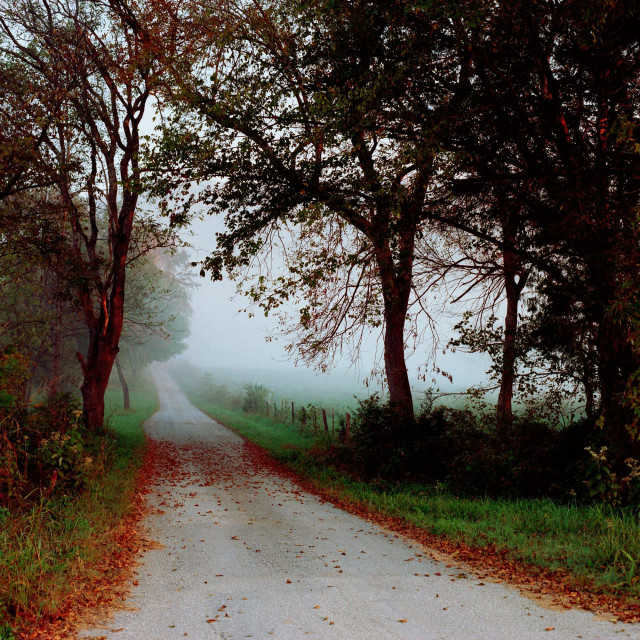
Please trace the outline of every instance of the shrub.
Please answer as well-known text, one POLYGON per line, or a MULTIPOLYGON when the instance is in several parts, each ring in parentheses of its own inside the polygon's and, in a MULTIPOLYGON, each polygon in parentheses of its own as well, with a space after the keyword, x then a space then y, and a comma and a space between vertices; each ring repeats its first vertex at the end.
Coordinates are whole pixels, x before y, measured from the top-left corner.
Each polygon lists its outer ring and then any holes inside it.
POLYGON ((5 353, 0 356, 0 420, 4 423, 7 417, 19 410, 23 406, 29 379, 29 360, 24 356, 13 353, 5 353))
POLYGON ((268 388, 260 384, 249 383, 243 386, 244 392, 242 400, 242 410, 246 413, 263 413, 270 396, 270 392, 268 388))
POLYGON ((103 467, 107 456, 111 453, 112 441, 106 436, 98 437, 85 429, 81 421, 81 413, 78 402, 69 394, 62 394, 47 401, 13 408, 3 419, 0 434, 0 505, 7 506, 16 505, 29 500, 37 500, 39 496, 56 497, 83 488, 103 467))
MULTIPOLYGON (((524 417, 516 420, 511 430, 500 434, 485 417, 468 410, 426 405, 413 422, 403 420, 388 403, 384 403, 377 394, 365 400, 359 401, 352 441, 343 446, 347 453, 335 452, 336 459, 343 467, 346 461, 355 472, 368 479, 377 477, 390 480, 442 483, 458 494, 473 496, 539 497, 548 496, 563 499, 579 497, 589 498, 584 480, 591 478, 591 492, 605 480, 603 465, 589 471, 585 450, 594 432, 590 423, 582 422, 560 429, 524 417)), ((620 470, 614 479, 624 479, 630 496, 639 484, 640 472, 627 466, 625 476, 620 470)), ((610 473, 607 492, 613 491, 610 473)))
POLYGON ((377 393, 367 399, 358 401, 359 406, 355 413, 355 419, 352 431, 353 462, 358 472, 367 477, 378 476, 389 477, 395 477, 402 474, 406 447, 410 440, 409 426, 389 403, 383 403, 377 393))

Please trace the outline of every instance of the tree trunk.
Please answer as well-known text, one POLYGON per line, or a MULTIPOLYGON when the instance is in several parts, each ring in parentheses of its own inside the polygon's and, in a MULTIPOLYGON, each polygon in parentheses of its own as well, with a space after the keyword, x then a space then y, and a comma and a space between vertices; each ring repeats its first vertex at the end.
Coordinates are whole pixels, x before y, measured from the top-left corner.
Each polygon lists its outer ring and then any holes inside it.
POLYGON ((384 334, 384 357, 390 404, 394 407, 401 419, 412 421, 414 417, 413 401, 405 360, 404 332, 411 286, 415 229, 408 227, 402 239, 403 250, 399 258, 395 261, 387 239, 383 239, 376 248, 376 255, 383 296, 385 329, 384 334))
POLYGON ((105 368, 101 366, 101 371, 85 377, 81 389, 83 401, 83 416, 86 426, 96 433, 100 433, 104 427, 104 395, 108 382, 108 378, 101 374, 105 368))
POLYGON ((50 399, 56 396, 60 390, 62 347, 62 326, 61 328, 62 316, 58 304, 56 304, 57 313, 56 318, 51 329, 52 353, 52 358, 49 383, 48 388, 48 396, 50 399))
POLYGON ((384 353, 385 366, 390 402, 401 416, 411 420, 414 418, 413 400, 405 360, 404 333, 406 309, 388 309, 385 303, 385 320, 384 353))
MULTIPOLYGON (((86 359, 78 354, 84 378, 81 388, 83 399, 83 417, 88 428, 96 432, 101 432, 104 427, 104 396, 119 349, 119 341, 123 324, 126 258, 128 249, 128 238, 122 237, 114 248, 113 281, 109 296, 104 291, 101 298, 100 312, 97 316, 93 315, 91 298, 85 299, 85 315, 90 319, 87 323, 90 328, 89 335, 89 344, 86 359)), ((129 214, 132 222, 133 209, 129 214)))
POLYGON ((500 387, 497 406, 497 426, 500 431, 509 429, 513 423, 513 414, 512 405, 515 376, 515 354, 518 307, 518 297, 513 291, 514 287, 507 285, 507 309, 505 319, 505 329, 503 347, 503 356, 500 387), (511 295, 508 294, 511 289, 511 295))
POLYGON ((585 411, 588 421, 594 421, 596 416, 595 403, 595 397, 593 381, 593 375, 591 371, 587 371, 583 377, 583 384, 585 396, 585 411))
POLYGON ((128 351, 129 361, 131 367, 132 375, 134 383, 139 380, 140 368, 140 360, 137 356, 136 351, 133 347, 130 347, 128 351))
POLYGON ((519 256, 515 251, 516 239, 516 221, 513 215, 507 213, 502 223, 502 231, 505 244, 505 249, 503 253, 503 269, 507 307, 506 311, 501 378, 497 407, 497 427, 499 431, 509 430, 513 424, 513 411, 512 407, 516 365, 516 338, 518 322, 518 312, 520 297, 526 283, 527 275, 523 273, 519 256))
POLYGON ((115 363, 119 380, 121 384, 123 392, 123 406, 125 410, 130 410, 130 398, 128 385, 126 380, 118 357, 115 358, 115 363))
POLYGON ((622 327, 618 326, 604 314, 603 318, 599 323, 597 345, 598 375, 600 386, 600 412, 616 420, 622 417, 626 410, 621 405, 621 397, 631 376, 638 367, 638 363, 634 357, 632 348, 622 327))

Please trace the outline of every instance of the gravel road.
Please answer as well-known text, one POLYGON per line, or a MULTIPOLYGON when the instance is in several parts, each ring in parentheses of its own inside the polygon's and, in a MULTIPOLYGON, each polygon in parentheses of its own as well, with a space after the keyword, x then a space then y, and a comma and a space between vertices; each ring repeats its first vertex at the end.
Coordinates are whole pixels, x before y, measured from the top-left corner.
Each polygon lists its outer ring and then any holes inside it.
POLYGON ((164 450, 163 465, 149 497, 150 513, 145 522, 151 537, 160 544, 145 553, 125 610, 116 610, 103 628, 85 630, 80 637, 124 640, 223 639, 257 639, 298 640, 309 638, 345 640, 385 639, 446 640, 612 639, 640 637, 639 626, 607 622, 580 610, 561 611, 543 608, 508 586, 486 583, 454 565, 432 561, 427 550, 304 492, 288 479, 273 475, 237 436, 196 409, 167 374, 157 369, 153 375, 160 394, 161 409, 144 425, 149 435, 164 450))

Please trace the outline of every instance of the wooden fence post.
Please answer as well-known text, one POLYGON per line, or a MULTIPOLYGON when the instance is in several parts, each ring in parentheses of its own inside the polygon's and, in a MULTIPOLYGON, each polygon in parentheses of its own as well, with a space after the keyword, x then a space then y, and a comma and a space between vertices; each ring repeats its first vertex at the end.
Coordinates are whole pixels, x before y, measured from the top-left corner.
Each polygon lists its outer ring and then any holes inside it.
POLYGON ((266 405, 266 410, 267 418, 269 418, 270 408, 270 404, 267 400, 266 405))
POLYGON ((291 416, 292 424, 295 424, 295 415, 294 402, 291 402, 291 416))
POLYGON ((325 433, 329 434, 328 433, 329 431, 328 426, 326 413, 325 409, 322 409, 322 417, 325 433))
POLYGON ((306 428, 307 420, 307 416, 306 409, 303 405, 301 412, 302 411, 301 419, 302 423, 302 426, 303 432, 306 428))

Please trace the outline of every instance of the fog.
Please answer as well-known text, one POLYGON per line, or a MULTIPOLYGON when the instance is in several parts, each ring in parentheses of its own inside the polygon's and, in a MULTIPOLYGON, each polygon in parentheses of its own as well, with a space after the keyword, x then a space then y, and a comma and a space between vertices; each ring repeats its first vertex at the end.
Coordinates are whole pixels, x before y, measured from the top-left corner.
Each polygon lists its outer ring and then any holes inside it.
MULTIPOLYGON (((214 370, 215 377, 237 383, 255 382, 265 385, 280 394, 286 395, 286 386, 291 388, 291 396, 303 394, 301 401, 313 401, 312 394, 351 397, 355 394, 362 396, 380 387, 380 379, 371 378, 371 371, 380 360, 381 350, 373 338, 366 341, 356 363, 347 355, 336 361, 334 369, 324 373, 294 362, 294 358, 285 351, 286 342, 283 338, 266 340, 278 330, 276 318, 265 318, 260 309, 246 310, 249 300, 236 292, 236 285, 228 279, 214 283, 208 277, 196 279, 198 286, 192 297, 193 313, 188 348, 181 357, 200 368, 214 370)), ((429 387, 452 393, 463 391, 469 387, 486 381, 486 372, 490 364, 488 357, 461 353, 439 352, 436 363, 439 368, 452 375, 453 383, 429 368, 426 372, 426 381, 418 378, 419 372, 424 375, 427 356, 433 346, 427 340, 407 360, 415 400, 419 401, 422 393, 429 387)), ((191 253, 194 260, 201 260, 215 247, 215 233, 219 223, 210 217, 194 222, 188 235, 182 235, 192 246, 191 253)), ((451 334, 451 326, 443 323, 439 328, 442 338, 441 343, 445 345, 451 334)))

